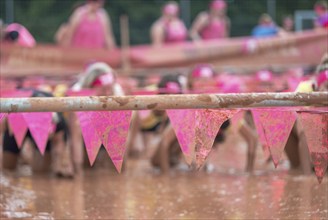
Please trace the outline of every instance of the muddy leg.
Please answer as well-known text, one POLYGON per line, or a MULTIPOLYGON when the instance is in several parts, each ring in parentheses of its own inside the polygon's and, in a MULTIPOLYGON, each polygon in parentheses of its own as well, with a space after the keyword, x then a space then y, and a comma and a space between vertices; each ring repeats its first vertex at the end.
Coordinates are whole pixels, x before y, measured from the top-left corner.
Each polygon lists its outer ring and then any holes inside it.
POLYGON ((247 153, 247 158, 246 171, 249 172, 253 172, 255 163, 256 150, 257 146, 257 138, 254 133, 252 128, 245 123, 243 123, 240 128, 239 131, 240 133, 247 143, 248 148, 247 153))
POLYGON ((18 147, 14 137, 10 132, 9 129, 4 128, 6 127, 2 127, 3 131, 3 139, 1 140, 2 144, 2 149, 3 153, 2 164, 3 168, 6 169, 12 170, 16 169, 20 152, 20 150, 18 147))
POLYGON ((82 173, 82 169, 83 165, 84 157, 83 143, 82 134, 79 125, 78 119, 76 115, 72 113, 71 112, 69 119, 69 126, 70 134, 69 143, 69 147, 71 151, 71 154, 75 172, 78 174, 82 173))
POLYGON ((176 137, 173 129, 171 126, 168 126, 164 131, 162 136, 158 147, 151 161, 154 166, 160 165, 159 166, 164 174, 169 172, 170 165, 169 150, 171 145, 174 141, 176 137))
POLYGON ((65 140, 65 136, 64 131, 60 131, 60 132, 55 133, 53 137, 51 142, 52 144, 52 161, 54 173, 57 175, 67 177, 71 177, 74 175, 73 168, 73 162, 72 162, 70 149, 65 140))
POLYGON ((306 140, 304 132, 302 126, 301 126, 299 121, 296 121, 296 130, 298 138, 299 153, 300 163, 300 167, 303 173, 303 174, 308 175, 312 173, 312 165, 310 156, 306 140))
POLYGON ((299 141, 296 131, 296 127, 294 126, 288 139, 286 144, 285 151, 290 163, 292 169, 296 169, 299 168, 300 164, 299 149, 299 145, 298 147, 299 141))

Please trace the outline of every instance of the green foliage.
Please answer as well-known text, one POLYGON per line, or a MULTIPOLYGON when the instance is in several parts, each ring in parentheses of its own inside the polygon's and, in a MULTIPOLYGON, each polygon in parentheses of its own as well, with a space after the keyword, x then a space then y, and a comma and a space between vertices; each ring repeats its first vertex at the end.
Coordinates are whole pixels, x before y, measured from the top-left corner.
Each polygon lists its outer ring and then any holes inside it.
MULTIPOLYGON (((84 0, 14 0, 15 15, 14 15, 15 21, 24 25, 29 29, 38 42, 53 42, 53 38, 54 34, 60 25, 67 20, 72 11, 74 5, 80 2, 84 2, 84 0)), ((117 42, 120 43, 120 16, 126 13, 129 17, 130 29, 130 38, 132 44, 145 44, 149 43, 149 29, 151 25, 159 16, 161 7, 165 2, 164 0, 106 0, 105 7, 109 14, 112 20, 115 37, 117 42)), ((267 0, 227 0, 229 6, 228 11, 228 16, 230 17, 232 26, 232 36, 244 36, 249 34, 251 30, 257 23, 258 17, 267 10, 267 0)), ((311 10, 315 1, 309 0, 277 0, 276 9, 277 13, 276 20, 279 25, 281 22, 281 17, 288 14, 293 14, 295 10, 311 10)), ((200 11, 206 10, 210 1, 208 0, 190 0, 191 4, 190 14, 192 19, 195 18, 200 11)), ((0 0, 0 16, 4 20, 5 10, 5 0, 0 0)))

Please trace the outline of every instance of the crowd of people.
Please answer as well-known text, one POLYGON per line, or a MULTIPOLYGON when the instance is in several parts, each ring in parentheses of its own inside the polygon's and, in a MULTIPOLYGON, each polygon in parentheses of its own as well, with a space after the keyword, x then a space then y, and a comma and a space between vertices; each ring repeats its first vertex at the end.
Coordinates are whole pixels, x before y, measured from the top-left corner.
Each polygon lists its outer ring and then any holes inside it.
MULTIPOLYGON (((151 43, 156 46, 166 44, 184 42, 190 39, 193 41, 208 40, 228 38, 230 35, 231 23, 227 14, 228 4, 223 0, 214 0, 210 2, 207 10, 200 12, 194 20, 189 30, 179 16, 180 9, 178 3, 173 1, 167 2, 162 8, 161 15, 153 24, 150 29, 151 43)), ((61 24, 54 37, 55 41, 58 45, 85 48, 97 48, 112 49, 116 47, 115 39, 113 34, 111 21, 110 17, 104 8, 105 0, 86 0, 86 2, 74 6, 73 11, 67 22, 61 24)), ((286 34, 294 30, 294 22, 292 16, 288 15, 283 18, 281 27, 275 22, 269 14, 262 14, 259 19, 259 24, 249 33, 254 37, 266 37, 286 34)), ((20 45, 30 47, 36 44, 33 37, 23 25, 14 23, 7 26, 1 23, 1 38, 5 41, 18 42, 20 45)), ((318 1, 313 8, 318 18, 314 22, 314 26, 319 28, 328 26, 328 6, 326 1, 318 1)))
MULTIPOLYGON (((33 162, 35 170, 44 169, 48 170, 52 162, 53 172, 60 176, 70 177, 82 172, 85 155, 82 136, 77 117, 74 113, 67 114, 54 113, 53 122, 57 127, 49 138, 45 157, 37 159, 31 159, 32 155, 26 154, 18 147, 9 125, 5 119, 1 130, 3 134, 3 167, 7 169, 15 169, 20 156, 26 161, 33 162)), ((210 3, 208 10, 200 13, 196 18, 189 31, 179 17, 179 5, 175 2, 169 2, 163 6, 161 16, 152 26, 150 32, 153 45, 157 46, 169 43, 184 42, 189 38, 195 41, 220 39, 230 37, 230 21, 226 14, 227 4, 224 0, 215 0, 210 3)), ((149 146, 149 135, 158 139, 151 162, 154 167, 159 167, 161 171, 166 172, 181 162, 181 152, 179 144, 165 111, 148 111, 146 116, 141 116, 137 111, 132 114, 130 133, 127 142, 127 154, 132 155, 142 154, 149 146)), ((82 5, 76 6, 69 20, 58 29, 55 38, 58 45, 86 48, 99 48, 114 49, 116 45, 111 26, 111 21, 103 6, 105 0, 88 0, 82 5)), ((158 94, 182 94, 198 92, 202 85, 210 85, 220 77, 213 67, 207 64, 197 65, 197 66, 186 75, 176 73, 162 77, 158 82, 156 86, 158 94)), ((76 83, 65 90, 78 91, 85 89, 92 89, 96 91, 96 95, 122 95, 126 93, 118 81, 115 71, 105 63, 95 62, 87 66, 76 83)), ((251 172, 254 168, 255 153, 258 142, 257 137, 250 113, 247 111, 237 129, 247 144, 248 150, 246 170, 251 172)), ((285 17, 282 27, 278 27, 268 14, 263 14, 259 20, 259 25, 252 30, 252 37, 264 37, 278 35, 282 33, 293 31, 293 19, 289 16, 285 17)), ((36 44, 31 34, 20 24, 9 24, 0 35, 6 41, 12 41, 27 47, 32 47, 36 44)), ((328 57, 326 56, 322 61, 318 69, 307 83, 313 90, 328 91, 327 85, 328 57)), ((327 3, 319 1, 314 7, 318 17, 315 23, 319 27, 328 27, 328 18, 327 3)), ((305 141, 303 137, 301 128, 296 125, 291 136, 290 145, 288 149, 300 146, 303 155, 305 141)), ((292 167, 302 166, 306 173, 310 172, 310 162, 295 158, 295 151, 290 150, 286 156, 290 156, 292 167)), ((214 146, 218 145, 225 141, 226 131, 231 125, 231 121, 226 121, 221 128, 215 140, 214 146)), ((272 72, 259 72, 259 88, 263 83, 268 89, 272 83, 272 72)), ((33 88, 33 97, 53 96, 52 94, 33 88)), ((30 150, 36 151, 34 140, 29 131, 25 138, 31 140, 23 143, 31 145, 30 150)), ((230 90, 225 87, 226 91, 236 91, 234 84, 230 90)), ((238 85, 237 92, 242 92, 242 85, 238 85)), ((206 164, 204 169, 211 170, 210 164, 206 164)), ((302 89, 305 85, 300 85, 298 90, 302 89)))

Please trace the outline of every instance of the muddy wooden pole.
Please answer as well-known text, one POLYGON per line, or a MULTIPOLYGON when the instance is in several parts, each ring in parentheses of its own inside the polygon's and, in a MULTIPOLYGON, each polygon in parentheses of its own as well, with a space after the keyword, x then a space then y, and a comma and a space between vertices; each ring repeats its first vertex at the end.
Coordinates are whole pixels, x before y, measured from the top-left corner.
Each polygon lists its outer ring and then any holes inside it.
POLYGON ((272 107, 303 106, 328 107, 328 92, 316 92, 314 93, 252 93, 230 94, 175 95, 162 95, 140 96, 105 96, 99 97, 95 96, 85 97, 63 97, 41 98, 0 98, 0 112, 56 112, 79 111, 95 111, 118 110, 137 110, 154 109, 158 110, 171 109, 206 109, 235 108, 249 108, 272 107))

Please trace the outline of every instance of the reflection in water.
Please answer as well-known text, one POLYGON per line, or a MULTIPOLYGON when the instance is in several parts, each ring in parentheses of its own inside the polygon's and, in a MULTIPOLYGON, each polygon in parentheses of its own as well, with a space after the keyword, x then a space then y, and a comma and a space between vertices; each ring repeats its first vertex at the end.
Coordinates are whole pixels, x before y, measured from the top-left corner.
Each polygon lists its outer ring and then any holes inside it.
POLYGON ((106 169, 87 169, 83 175, 72 180, 57 179, 49 176, 25 175, 9 173, 0 174, 0 204, 1 218, 56 219, 125 219, 129 218, 142 219, 150 218, 183 219, 270 219, 274 218, 283 219, 328 219, 328 177, 324 178, 323 182, 319 185, 314 175, 306 177, 289 174, 282 165, 277 171, 266 166, 260 168, 260 155, 257 164, 257 169, 262 171, 251 175, 245 174, 243 170, 245 158, 245 145, 233 148, 228 139, 228 146, 219 146, 218 150, 211 155, 211 161, 216 168, 213 173, 176 171, 167 176, 162 176, 153 171, 146 160, 129 161, 127 171, 120 175, 106 169))
POLYGON ((1 217, 13 218, 64 219, 84 219, 95 218, 99 219, 118 218, 136 218, 140 219, 153 218, 198 219, 202 218, 249 219, 262 219, 281 218, 298 219, 307 218, 324 219, 328 216, 327 199, 327 177, 320 186, 314 176, 307 177, 291 176, 282 171, 259 176, 229 175, 218 173, 207 174, 203 173, 177 173, 167 177, 146 173, 142 175, 120 175, 109 173, 103 170, 87 171, 84 176, 73 180, 60 180, 44 176, 30 177, 16 177, 10 174, 1 175, 1 217))

